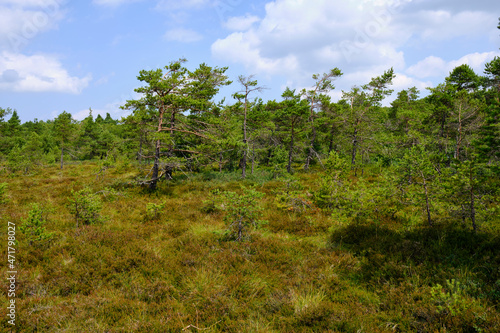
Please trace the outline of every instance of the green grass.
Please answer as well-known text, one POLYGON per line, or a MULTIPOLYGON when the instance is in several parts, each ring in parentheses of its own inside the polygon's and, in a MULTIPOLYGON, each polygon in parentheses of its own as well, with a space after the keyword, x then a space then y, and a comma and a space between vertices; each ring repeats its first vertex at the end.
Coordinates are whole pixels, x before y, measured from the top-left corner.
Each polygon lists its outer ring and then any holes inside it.
MULTIPOLYGON (((493 227, 475 234, 459 224, 444 219, 432 228, 425 227, 425 219, 410 228, 399 215, 383 216, 376 224, 369 219, 343 223, 332 218, 330 214, 314 207, 303 212, 278 209, 274 198, 282 184, 263 171, 244 181, 235 173, 181 174, 173 183, 160 182, 157 194, 133 185, 136 171, 109 169, 104 176, 96 177, 96 163, 66 165, 64 169, 48 167, 31 176, 0 174, 0 183, 8 183, 4 198, 8 200, 0 205, 1 238, 7 240, 7 220, 19 225, 28 214, 30 202, 52 209, 46 227, 54 236, 50 245, 29 247, 26 238, 18 231, 17 331, 25 332, 183 332, 279 332, 500 332, 500 317, 498 306, 500 298, 500 237, 493 227), (265 223, 260 229, 250 231, 244 242, 228 241, 224 236, 223 211, 204 213, 201 209, 207 194, 213 189, 240 191, 241 185, 254 186, 266 195, 261 201, 265 223), (111 188, 119 192, 114 197, 102 196, 105 222, 77 227, 68 207, 71 190, 78 191, 87 185, 96 192, 111 188), (156 219, 147 218, 147 203, 164 203, 165 207, 156 219), (459 282, 457 289, 450 288, 451 279, 459 282)), ((306 196, 315 190, 321 173, 298 173, 306 196)), ((0 327, 7 332, 9 328, 4 305, 0 311, 0 327)), ((2 304, 8 304, 5 279, 0 297, 2 304)), ((2 245, 1 256, 6 263, 6 246, 2 245)))

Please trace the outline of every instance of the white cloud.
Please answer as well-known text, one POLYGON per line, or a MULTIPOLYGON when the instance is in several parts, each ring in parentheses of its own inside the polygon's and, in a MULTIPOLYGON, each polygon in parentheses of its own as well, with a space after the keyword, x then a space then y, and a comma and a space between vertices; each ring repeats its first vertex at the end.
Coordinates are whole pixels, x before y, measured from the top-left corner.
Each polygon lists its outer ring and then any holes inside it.
POLYGON ((441 77, 446 71, 446 62, 442 59, 438 57, 434 56, 430 56, 421 61, 416 64, 409 67, 406 71, 406 73, 420 78, 437 77, 441 77))
POLYGON ((247 30, 255 23, 259 21, 259 17, 251 15, 248 14, 244 16, 234 17, 229 18, 224 24, 225 27, 230 30, 237 31, 242 31, 247 30))
POLYGON ((232 34, 226 38, 217 40, 212 46, 212 53, 219 57, 223 58, 244 64, 247 68, 267 75, 276 74, 281 74, 285 72, 291 72, 299 70, 298 62, 296 57, 292 55, 272 58, 262 56, 258 47, 259 39, 257 35, 252 31, 244 33, 239 32, 232 34))
POLYGON ((177 41, 187 43, 195 42, 200 40, 204 37, 202 35, 193 30, 181 28, 175 28, 167 31, 164 36, 166 40, 173 41, 177 41))
POLYGON ((414 65, 410 66, 405 72, 418 78, 442 78, 446 76, 455 68, 463 64, 466 64, 470 66, 475 70, 476 74, 482 75, 485 63, 492 60, 496 56, 500 56, 500 52, 496 51, 491 52, 477 53, 474 53, 466 55, 456 60, 448 61, 448 62, 439 57, 431 56, 428 57, 414 65))
POLYGON ((289 83, 294 83, 296 87, 309 85, 311 74, 325 72, 334 67, 340 68, 345 74, 339 81, 338 86, 348 90, 352 85, 365 83, 392 67, 399 74, 394 81, 394 90, 415 86, 421 90, 433 83, 429 78, 442 80, 457 64, 468 62, 479 74, 486 60, 494 57, 491 52, 471 54, 453 62, 447 62, 438 56, 448 56, 453 50, 442 48, 443 41, 453 43, 457 37, 466 38, 470 41, 487 38, 496 27, 498 18, 486 4, 485 0, 478 0, 482 5, 476 8, 471 2, 459 1, 459 9, 454 9, 455 2, 448 0, 425 1, 421 0, 353 0, 344 2, 324 0, 309 1, 303 0, 274 0, 265 4, 265 14, 261 19, 242 16, 228 19, 224 25, 233 31, 213 43, 211 50, 213 56, 218 59, 244 65, 248 72, 263 75, 281 75, 289 83), (427 58, 408 69, 406 51, 411 46, 412 58, 423 59, 427 48, 437 51, 436 56, 427 58))
MULTIPOLYGON (((404 54, 397 50, 395 40, 399 40, 401 36, 400 29, 392 29, 390 26, 392 18, 387 8, 370 2, 364 4, 364 9, 360 10, 355 2, 334 3, 326 0, 309 1, 301 0, 276 0, 266 4, 266 15, 255 27, 256 19, 252 19, 244 31, 232 33, 225 38, 219 39, 212 44, 212 54, 218 59, 244 64, 250 72, 270 74, 294 75, 293 81, 309 78, 311 73, 326 71, 334 67, 340 67, 344 72, 356 66, 367 67, 375 66, 404 68, 404 54)), ((240 17, 229 21, 225 24, 235 23, 233 29, 241 22, 245 22, 244 18, 240 17)))
POLYGON ((419 33, 424 40, 428 40, 439 41, 457 37, 471 37, 487 33, 496 22, 497 18, 495 14, 489 12, 471 11, 465 11, 453 14, 450 11, 440 10, 435 11, 428 10, 419 12, 413 15, 414 22, 420 23, 419 33))
POLYGON ((24 0, 20 1, 6 0, 0 0, 0 48, 4 49, 9 49, 16 52, 27 45, 30 41, 41 33, 57 27, 57 23, 64 17, 63 1, 59 0, 24 0))
POLYGON ((28 56, 21 54, 16 54, 7 52, 3 52, 0 56, 0 90, 19 92, 57 92, 77 94, 81 92, 89 83, 91 79, 90 74, 82 78, 71 76, 63 67, 56 57, 48 55, 38 55, 28 56))

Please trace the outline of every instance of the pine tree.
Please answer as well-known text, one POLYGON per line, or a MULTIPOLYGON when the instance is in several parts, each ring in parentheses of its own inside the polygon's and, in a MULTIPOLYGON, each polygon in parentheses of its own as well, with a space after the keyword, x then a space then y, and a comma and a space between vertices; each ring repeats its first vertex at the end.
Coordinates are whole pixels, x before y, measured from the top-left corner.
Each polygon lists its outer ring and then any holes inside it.
POLYGON ((265 88, 258 85, 257 80, 253 80, 253 75, 247 77, 241 76, 238 77, 238 82, 242 85, 242 89, 234 94, 233 93, 233 98, 237 99, 239 103, 243 106, 243 119, 242 128, 243 136, 242 141, 243 145, 242 150, 243 150, 241 162, 242 174, 242 179, 246 178, 246 169, 248 150, 248 113, 251 108, 251 104, 249 101, 249 95, 254 92, 260 92, 265 88))
POLYGON ((185 58, 171 63, 163 69, 151 70, 141 70, 138 77, 139 81, 146 82, 144 86, 134 90, 144 96, 138 100, 129 100, 123 108, 132 109, 135 113, 148 108, 154 111, 154 127, 156 132, 153 138, 154 142, 154 161, 151 178, 145 182, 151 191, 157 188, 157 182, 164 176, 168 179, 172 177, 172 171, 179 163, 174 154, 194 154, 199 153, 196 148, 199 139, 211 140, 211 134, 206 132, 206 127, 211 125, 204 122, 198 122, 196 118, 208 111, 212 104, 212 99, 217 92, 220 86, 230 84, 224 74, 227 68, 211 68, 203 63, 193 73, 181 65, 186 62, 185 58), (171 160, 164 164, 162 173, 160 175, 160 159, 164 156, 171 160), (161 152, 163 147, 167 152, 161 152), (184 114, 189 112, 190 116, 184 114))
POLYGON ((73 138, 74 134, 75 125, 71 115, 64 110, 54 121, 54 134, 60 144, 61 153, 60 162, 60 169, 63 169, 64 157, 64 151, 67 146, 72 138, 73 138))
POLYGON ((374 128, 377 124, 377 111, 380 109, 382 100, 393 92, 388 87, 395 76, 392 68, 382 75, 373 79, 367 84, 360 87, 355 87, 349 92, 343 92, 343 99, 349 104, 349 108, 345 117, 346 129, 350 138, 352 143, 351 148, 351 165, 354 170, 355 167, 357 154, 360 149, 374 132, 374 128))
POLYGON ((316 148, 316 139, 317 135, 315 122, 316 114, 321 105, 322 95, 327 94, 334 89, 333 81, 344 74, 336 67, 320 76, 319 74, 313 74, 312 78, 316 81, 313 89, 309 90, 303 89, 301 93, 304 98, 307 99, 310 104, 309 116, 310 132, 310 143, 308 153, 305 164, 304 169, 308 170, 311 161, 317 153, 316 148))

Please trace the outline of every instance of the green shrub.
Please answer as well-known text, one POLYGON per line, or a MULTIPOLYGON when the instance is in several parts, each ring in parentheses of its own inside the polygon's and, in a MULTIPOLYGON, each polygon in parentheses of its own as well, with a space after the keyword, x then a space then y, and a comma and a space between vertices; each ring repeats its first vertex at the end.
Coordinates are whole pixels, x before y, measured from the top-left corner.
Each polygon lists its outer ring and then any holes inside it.
POLYGON ((209 194, 208 199, 203 201, 203 204, 201 208, 200 207, 201 212, 206 213, 208 214, 213 213, 220 211, 220 208, 218 207, 220 203, 221 197, 221 193, 219 189, 214 189, 209 192, 209 194))
POLYGON ((76 224, 77 228, 80 222, 85 225, 95 224, 104 220, 100 213, 102 209, 102 202, 101 197, 94 193, 93 194, 90 188, 86 187, 86 188, 76 192, 72 190, 73 199, 70 199, 70 211, 75 216, 76 224))
POLYGON ((256 227, 263 222, 259 220, 262 213, 262 209, 257 200, 265 195, 264 194, 253 189, 243 188, 243 195, 230 191, 223 192, 224 200, 223 208, 226 213, 224 220, 228 226, 228 233, 231 238, 235 238, 238 242, 243 239, 243 235, 246 229, 250 226, 256 227))
POLYGON ((47 215, 48 211, 35 203, 30 204, 31 209, 28 213, 28 218, 23 220, 22 224, 19 228, 22 233, 26 236, 28 241, 30 245, 40 245, 45 244, 50 241, 52 237, 52 233, 47 232, 44 225, 46 224, 47 215))
POLYGON ((314 194, 314 200, 317 206, 324 209, 331 210, 344 206, 351 201, 346 196, 347 187, 346 180, 349 170, 348 162, 340 156, 333 150, 325 162, 325 167, 326 171, 325 176, 320 179, 319 188, 314 194))
POLYGON ((151 221, 151 220, 155 220, 159 219, 160 215, 161 215, 161 211, 165 208, 166 202, 164 202, 160 204, 151 203, 147 203, 146 208, 146 218, 151 221))
POLYGON ((276 194, 275 202, 278 209, 281 209, 294 212, 301 213, 305 212, 307 210, 312 208, 312 203, 310 198, 307 198, 307 194, 304 193, 304 188, 298 181, 295 177, 290 177, 284 181, 282 189, 276 194))
POLYGON ((431 299, 435 304, 439 312, 446 312, 454 316, 458 316, 470 306, 470 299, 466 298, 464 287, 460 282, 453 279, 450 280, 446 280, 446 288, 439 284, 437 284, 431 288, 431 299))

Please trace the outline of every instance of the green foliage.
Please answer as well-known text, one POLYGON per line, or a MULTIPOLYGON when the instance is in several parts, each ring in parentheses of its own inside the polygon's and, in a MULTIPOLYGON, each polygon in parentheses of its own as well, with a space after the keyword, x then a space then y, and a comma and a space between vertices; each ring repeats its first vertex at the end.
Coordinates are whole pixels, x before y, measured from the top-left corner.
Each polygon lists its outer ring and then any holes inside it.
POLYGON ((314 194, 314 200, 317 206, 331 211, 332 210, 340 208, 346 205, 349 201, 347 197, 348 193, 346 192, 348 185, 346 182, 347 176, 349 172, 349 165, 347 161, 336 152, 332 150, 325 162, 325 176, 320 179, 319 184, 319 189, 314 194))
POLYGON ((0 183, 0 204, 4 204, 8 202, 7 194, 7 190, 8 184, 6 183, 0 183))
POLYGON ((151 221, 154 220, 158 220, 161 216, 166 204, 166 202, 165 202, 157 204, 153 203, 147 203, 146 208, 146 218, 151 221))
POLYGON ((288 157, 288 153, 286 149, 282 146, 278 146, 273 149, 273 151, 272 156, 269 163, 272 167, 273 173, 273 178, 278 178, 284 176, 287 171, 286 168, 288 157))
POLYGON ((453 316, 461 316, 468 308, 472 306, 470 297, 466 297, 465 286, 455 279, 446 280, 446 285, 444 288, 441 284, 437 284, 431 288, 431 299, 435 304, 437 308, 440 312, 446 312, 453 316))
POLYGON ((70 206, 69 204, 70 211, 75 217, 76 223, 77 228, 80 223, 84 225, 96 224, 104 221, 104 218, 100 214, 102 207, 102 200, 100 196, 92 192, 91 188, 85 187, 84 189, 75 192, 74 190, 71 191, 72 195, 72 199, 70 199, 70 206))
POLYGON ((228 228, 228 235, 229 237, 238 241, 242 241, 249 227, 257 227, 264 222, 258 219, 262 216, 262 208, 257 200, 264 196, 264 193, 259 192, 254 189, 243 188, 242 194, 230 191, 226 191, 222 193, 223 197, 223 209, 225 213, 224 220, 228 228))
POLYGON ((203 201, 203 206, 199 209, 204 213, 208 213, 206 214, 215 213, 219 211, 220 211, 219 204, 220 206, 221 196, 221 191, 218 189, 214 189, 210 191, 207 199, 203 201))
POLYGON ((11 173, 12 172, 16 172, 22 170, 24 170, 24 174, 25 172, 26 174, 29 169, 29 165, 22 154, 22 149, 18 146, 14 146, 11 150, 7 156, 7 166, 11 173))
POLYGON ((496 198, 498 191, 493 184, 487 180, 495 178, 490 168, 486 165, 477 162, 476 158, 461 162, 458 161, 443 172, 441 194, 444 200, 449 204, 448 208, 453 218, 461 219, 464 224, 469 218, 473 230, 477 230, 479 224, 488 220, 491 212, 494 212, 497 205, 492 203, 499 201, 496 198))
POLYGON ((40 246, 46 244, 52 239, 53 233, 46 231, 45 225, 47 222, 47 218, 48 210, 36 203, 32 203, 29 210, 27 219, 23 219, 23 222, 19 228, 19 229, 26 237, 30 245, 40 246))
MULTIPOLYGON (((167 166, 164 173, 160 174, 160 163, 162 157, 173 158, 185 158, 188 153, 196 154, 206 146, 206 142, 211 140, 215 131, 211 121, 210 111, 215 108, 212 100, 221 86, 231 83, 225 75, 226 68, 213 68, 202 63, 193 73, 183 66, 187 59, 179 59, 162 68, 154 70, 141 70, 137 78, 146 84, 134 90, 142 96, 139 100, 128 100, 122 108, 133 110, 134 115, 130 121, 145 123, 156 129, 155 139, 150 148, 153 152, 154 163, 150 179, 141 184, 148 184, 150 191, 157 190, 157 183, 164 176, 167 180, 172 178, 172 168, 167 166), (145 110, 151 111, 151 117, 145 118, 145 110)), ((144 137, 151 133, 144 132, 144 137)))
POLYGON ((414 202, 426 211, 427 219, 429 225, 432 225, 431 211, 434 194, 434 185, 432 181, 436 178, 437 172, 429 156, 428 152, 424 150, 422 146, 412 146, 405 154, 400 162, 398 170, 398 182, 403 194, 403 200, 406 201, 414 202))
POLYGON ((487 76, 486 77, 486 86, 491 87, 495 90, 500 91, 500 57, 496 56, 493 60, 485 64, 485 68, 484 72, 487 76))
POLYGON ((25 175, 31 171, 39 168, 42 163, 44 159, 39 135, 33 132, 25 143, 22 147, 16 145, 10 152, 7 157, 7 163, 8 167, 11 172, 23 171, 25 175))
POLYGON ((458 91, 464 90, 468 91, 472 91, 478 88, 480 79, 475 73, 473 69, 467 64, 462 64, 453 69, 449 76, 446 78, 446 82, 450 84, 458 91))
POLYGON ((313 206, 311 199, 307 197, 309 193, 304 193, 304 187, 299 181, 296 177, 291 176, 283 181, 283 185, 281 189, 277 193, 275 198, 276 208, 284 210, 291 212, 299 213, 299 214, 311 209, 313 206))

